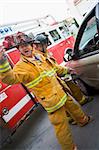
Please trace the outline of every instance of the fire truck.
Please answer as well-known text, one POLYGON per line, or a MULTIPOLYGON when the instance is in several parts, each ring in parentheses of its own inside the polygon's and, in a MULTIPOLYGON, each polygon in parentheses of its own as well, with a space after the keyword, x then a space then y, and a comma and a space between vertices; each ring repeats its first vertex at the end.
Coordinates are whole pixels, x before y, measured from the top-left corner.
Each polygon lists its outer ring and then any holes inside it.
MULTIPOLYGON (((20 54, 18 49, 16 48, 14 44, 13 39, 18 31, 23 32, 33 38, 35 35, 40 34, 47 34, 49 39, 48 50, 51 55, 55 58, 59 65, 63 63, 63 58, 65 53, 68 48, 73 48, 74 41, 74 37, 70 34, 69 30, 65 23, 58 23, 54 20, 50 25, 47 20, 45 23, 45 18, 36 19, 12 24, 6 25, 0 27, 0 44, 5 44, 6 48, 7 46, 7 51, 5 52, 10 63, 12 67, 18 62, 20 58, 20 54)), ((35 109, 38 105, 38 101, 33 93, 30 93, 26 87, 22 84, 9 85, 5 84, 0 81, 0 130, 1 134, 0 141, 0 145, 1 145, 11 136, 16 132, 18 128, 30 115, 35 109)))

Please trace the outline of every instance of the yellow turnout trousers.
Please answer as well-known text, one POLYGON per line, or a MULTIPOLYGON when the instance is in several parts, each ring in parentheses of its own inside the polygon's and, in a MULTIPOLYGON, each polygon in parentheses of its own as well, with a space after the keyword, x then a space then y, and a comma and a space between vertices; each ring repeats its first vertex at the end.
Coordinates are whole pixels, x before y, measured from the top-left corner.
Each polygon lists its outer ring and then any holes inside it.
POLYGON ((72 93, 72 95, 75 99, 76 100, 81 104, 85 101, 85 97, 81 90, 80 90, 79 86, 74 83, 71 81, 67 81, 66 83, 67 85, 70 89, 72 93))
POLYGON ((69 127, 68 120, 66 114, 66 112, 67 110, 79 125, 83 125, 87 123, 88 122, 88 118, 79 105, 80 104, 78 104, 72 100, 72 98, 68 96, 68 98, 65 104, 61 108, 54 112, 48 115, 51 122, 54 127, 56 136, 58 140, 59 144, 60 143, 62 150, 73 150, 74 148, 74 143, 72 137, 71 131, 69 127))

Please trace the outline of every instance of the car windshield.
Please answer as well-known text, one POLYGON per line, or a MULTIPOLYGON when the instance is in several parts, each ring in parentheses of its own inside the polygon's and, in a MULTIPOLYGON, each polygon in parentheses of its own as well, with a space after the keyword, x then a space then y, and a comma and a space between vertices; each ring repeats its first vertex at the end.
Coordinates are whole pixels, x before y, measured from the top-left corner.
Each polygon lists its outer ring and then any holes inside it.
POLYGON ((90 40, 94 38, 94 36, 97 32, 96 20, 94 16, 93 18, 91 18, 88 22, 83 34, 79 47, 80 50, 82 50, 87 44, 90 40))

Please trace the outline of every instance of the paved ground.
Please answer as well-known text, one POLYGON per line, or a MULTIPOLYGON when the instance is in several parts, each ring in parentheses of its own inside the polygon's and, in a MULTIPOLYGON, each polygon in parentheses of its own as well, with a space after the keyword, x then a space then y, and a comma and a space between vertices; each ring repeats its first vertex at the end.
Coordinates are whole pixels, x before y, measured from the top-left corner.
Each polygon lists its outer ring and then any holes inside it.
MULTIPOLYGON (((13 142, 9 144, 5 144, 7 145, 1 149, 3 150, 60 150, 60 147, 55 137, 53 128, 49 121, 47 117, 47 114, 42 107, 39 107, 25 123, 19 128, 17 132, 14 136, 13 138, 13 142)), ((93 122, 82 128, 81 128, 77 126, 71 126, 73 135, 75 142, 78 146, 79 150, 99 150, 99 95, 97 95, 96 97, 95 95, 94 101, 91 102, 87 104, 83 107, 86 112, 91 115, 93 115, 95 120, 93 122)))

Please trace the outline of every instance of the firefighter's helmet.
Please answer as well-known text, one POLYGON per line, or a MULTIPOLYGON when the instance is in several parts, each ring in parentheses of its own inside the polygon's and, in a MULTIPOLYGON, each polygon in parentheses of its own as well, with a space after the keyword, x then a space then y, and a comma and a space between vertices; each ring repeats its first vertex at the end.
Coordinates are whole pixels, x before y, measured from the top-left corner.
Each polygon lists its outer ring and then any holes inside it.
POLYGON ((47 35, 40 34, 36 35, 33 41, 34 44, 48 44, 48 35, 47 35))
POLYGON ((4 45, 5 49, 9 49, 10 48, 9 44, 7 40, 4 40, 3 43, 3 47, 4 45))
POLYGON ((15 37, 16 48, 17 47, 18 47, 23 44, 29 44, 27 43, 32 44, 33 43, 33 39, 29 37, 29 36, 22 32, 18 32, 15 37))
POLYGON ((7 36, 6 35, 5 40, 9 40, 8 41, 12 39, 12 36, 7 36))
POLYGON ((5 48, 5 49, 9 49, 15 46, 13 35, 9 35, 11 36, 7 36, 4 38, 3 45, 5 48))
POLYGON ((18 32, 18 33, 8 36, 6 36, 3 42, 3 46, 4 46, 6 50, 7 48, 7 50, 11 48, 16 47, 17 47, 18 49, 19 45, 28 43, 32 43, 33 42, 33 38, 29 37, 29 36, 22 32, 18 32))

